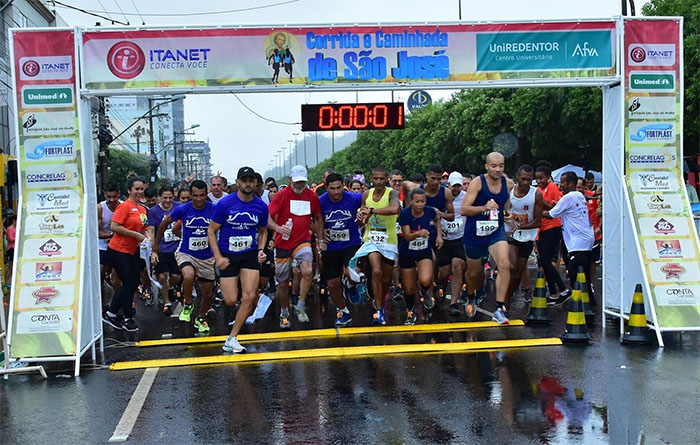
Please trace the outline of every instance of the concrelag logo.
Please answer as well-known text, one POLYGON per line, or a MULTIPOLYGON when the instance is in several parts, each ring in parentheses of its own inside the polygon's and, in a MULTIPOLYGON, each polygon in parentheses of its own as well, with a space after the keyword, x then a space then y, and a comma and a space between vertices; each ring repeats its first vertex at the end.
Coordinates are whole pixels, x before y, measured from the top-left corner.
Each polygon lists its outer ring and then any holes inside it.
POLYGON ((676 44, 642 44, 634 43, 629 45, 628 50, 628 62, 630 66, 673 66, 676 61, 676 44))
POLYGON ((629 167, 638 169, 643 168, 671 168, 676 167, 677 161, 676 163, 677 157, 672 147, 665 148, 661 147, 630 147, 628 157, 629 167))
POLYGON ((73 70, 72 57, 68 55, 63 56, 46 56, 24 57, 20 58, 20 80, 61 80, 70 79, 73 75, 73 70))
POLYGON ((27 166, 25 172, 26 183, 28 188, 48 188, 70 186, 74 186, 78 184, 78 166, 74 163, 67 163, 56 165, 45 165, 27 166))

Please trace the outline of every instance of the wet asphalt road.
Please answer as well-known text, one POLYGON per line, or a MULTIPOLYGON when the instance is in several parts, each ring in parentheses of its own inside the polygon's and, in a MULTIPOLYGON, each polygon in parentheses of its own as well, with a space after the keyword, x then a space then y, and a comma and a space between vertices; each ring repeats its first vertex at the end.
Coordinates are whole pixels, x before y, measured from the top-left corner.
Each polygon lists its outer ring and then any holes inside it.
MULTIPOLYGON (((588 346, 562 346, 463 354, 434 354, 170 368, 160 368, 128 440, 133 443, 580 443, 700 443, 700 430, 696 421, 700 407, 700 341, 697 335, 665 335, 666 347, 662 352, 655 345, 627 347, 619 346, 617 322, 610 322, 603 333, 599 314, 589 329, 594 341, 588 346)), ((50 365, 48 381, 36 375, 13 376, 0 383, 0 443, 106 443, 113 433, 144 371, 114 371, 84 368, 79 378, 66 377, 68 365, 50 365)), ((389 335, 262 343, 249 347, 249 352, 336 346, 475 341, 558 336, 563 332, 566 310, 559 308, 550 310, 556 322, 546 327, 519 327, 436 334, 389 335)), ((129 341, 159 338, 165 332, 177 337, 192 336, 192 329, 173 318, 166 319, 140 301, 136 312, 141 331, 135 336, 106 328, 106 348, 99 364, 130 360, 221 354, 220 344, 136 348, 127 346, 129 341)), ((323 315, 317 297, 311 303, 309 328, 331 327, 335 310, 331 304, 323 315)), ((278 330, 274 303, 267 317, 246 332, 278 330)), ((225 335, 224 319, 231 316, 225 308, 219 308, 212 335, 225 335)), ((369 307, 353 308, 354 326, 369 325, 369 307)), ((391 305, 389 324, 398 324, 404 315, 403 303, 391 305)), ((522 300, 511 303, 513 318, 524 317, 527 308, 522 300)), ((448 316, 444 305, 435 315, 433 322, 465 320, 448 316)), ((490 310, 493 306, 493 296, 481 305, 490 310)), ((292 320, 293 329, 301 328, 292 320)))

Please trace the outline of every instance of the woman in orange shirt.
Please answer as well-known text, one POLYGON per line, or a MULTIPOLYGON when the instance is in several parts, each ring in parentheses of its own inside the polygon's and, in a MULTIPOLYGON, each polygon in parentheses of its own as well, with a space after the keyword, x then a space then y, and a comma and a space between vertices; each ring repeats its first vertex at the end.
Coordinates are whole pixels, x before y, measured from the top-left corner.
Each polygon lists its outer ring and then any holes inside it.
MULTIPOLYGON (((538 254, 538 262, 543 271, 548 284, 549 292, 548 305, 559 305, 566 301, 571 295, 571 291, 566 286, 557 267, 559 252, 559 247, 562 241, 561 218, 552 219, 543 217, 541 223, 536 243, 538 254)), ((552 180, 550 166, 544 163, 538 163, 535 173, 535 179, 543 197, 543 210, 551 210, 563 195, 557 186, 552 180)))
POLYGON ((118 206, 114 213, 110 228, 115 233, 108 245, 108 255, 112 265, 122 282, 122 287, 114 294, 110 306, 103 314, 103 321, 114 328, 131 332, 137 331, 138 327, 133 319, 133 295, 137 288, 140 281, 140 274, 146 265, 139 255, 139 244, 148 239, 145 234, 148 226, 147 211, 140 203, 143 198, 145 181, 141 178, 133 177, 127 180, 126 187, 128 194, 128 199, 118 206), (119 315, 120 309, 124 317, 119 315))

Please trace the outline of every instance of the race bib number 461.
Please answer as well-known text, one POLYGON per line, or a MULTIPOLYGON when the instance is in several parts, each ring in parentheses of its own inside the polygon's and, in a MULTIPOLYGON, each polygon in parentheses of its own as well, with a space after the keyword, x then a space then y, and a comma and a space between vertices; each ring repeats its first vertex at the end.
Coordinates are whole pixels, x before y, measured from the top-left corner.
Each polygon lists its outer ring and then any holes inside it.
POLYGON ((248 249, 252 246, 252 236, 231 236, 229 239, 229 250, 232 252, 239 252, 248 249))

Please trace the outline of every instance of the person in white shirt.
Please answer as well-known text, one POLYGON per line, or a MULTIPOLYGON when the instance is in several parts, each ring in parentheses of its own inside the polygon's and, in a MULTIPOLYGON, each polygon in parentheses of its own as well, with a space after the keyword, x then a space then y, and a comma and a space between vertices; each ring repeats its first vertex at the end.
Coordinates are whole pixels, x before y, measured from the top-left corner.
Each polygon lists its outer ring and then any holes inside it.
POLYGON ((210 180, 210 191, 208 194, 208 198, 213 204, 217 204, 219 200, 228 195, 228 194, 225 190, 226 186, 223 179, 220 175, 215 175, 210 180))
POLYGON ((567 265, 572 287, 574 285, 579 267, 583 267, 586 277, 589 294, 592 298, 590 275, 591 250, 594 244, 594 236, 593 229, 589 221, 587 204, 584 195, 576 190, 578 178, 574 172, 570 171, 561 174, 561 188, 564 195, 551 210, 542 212, 545 218, 561 218, 563 231, 563 239, 568 252, 568 260, 567 265))

